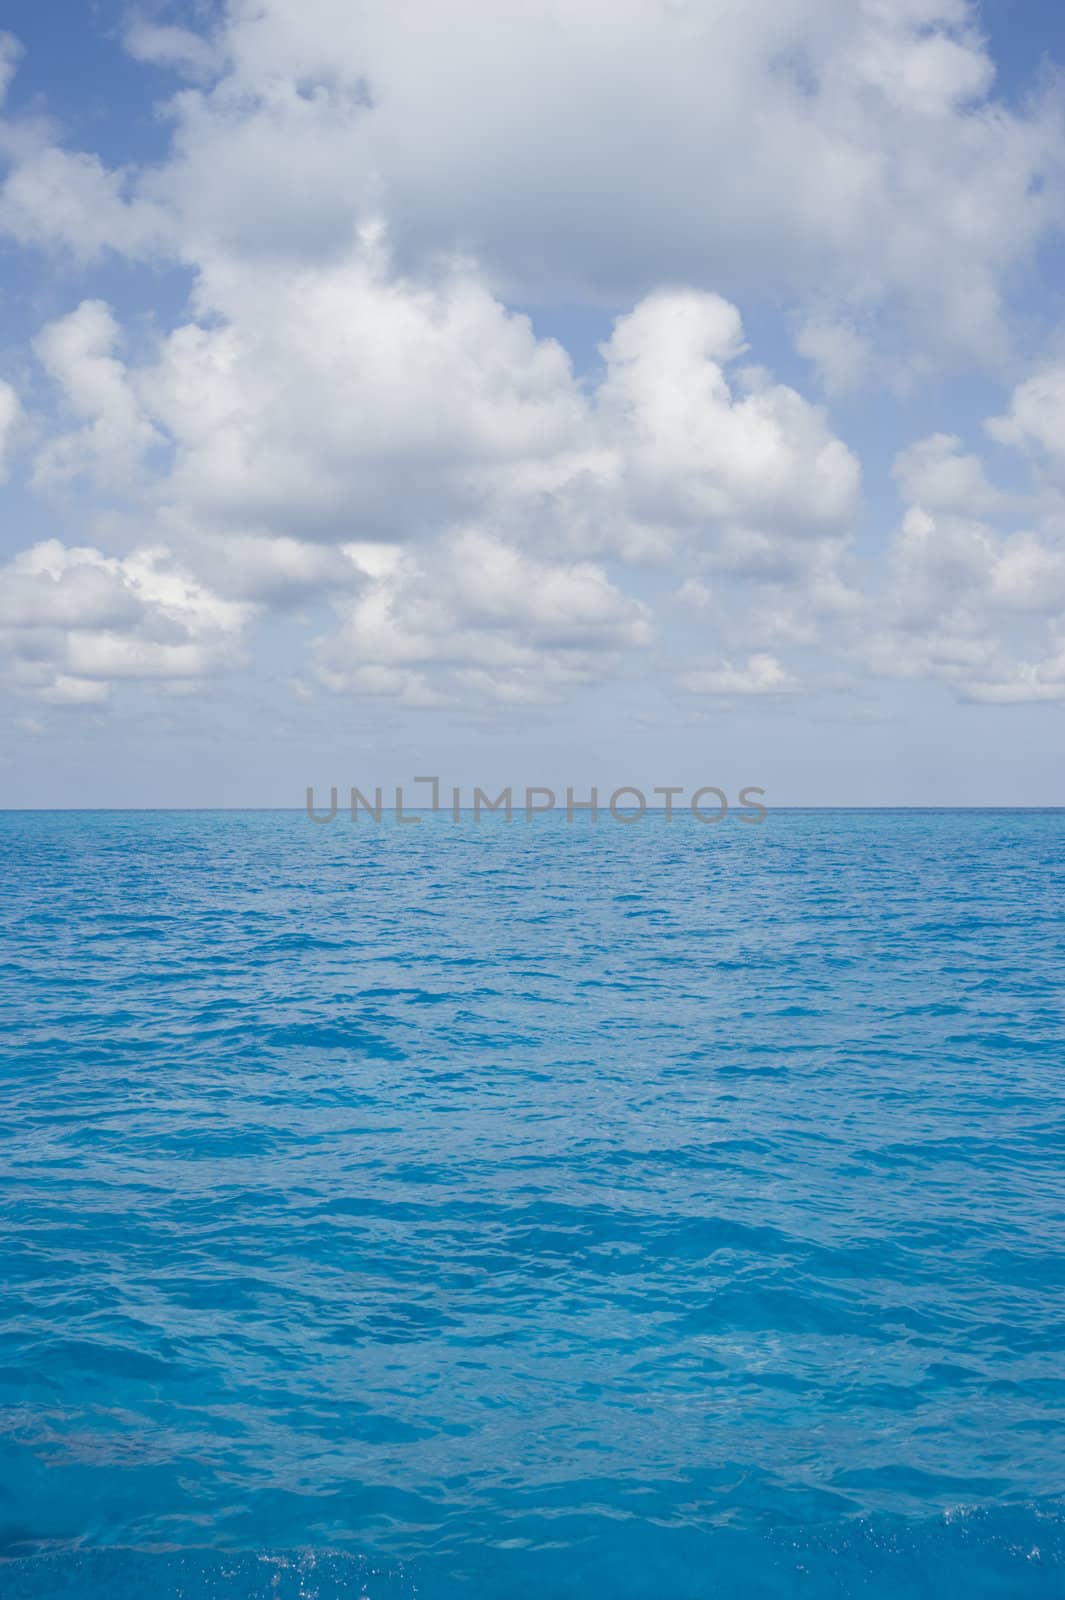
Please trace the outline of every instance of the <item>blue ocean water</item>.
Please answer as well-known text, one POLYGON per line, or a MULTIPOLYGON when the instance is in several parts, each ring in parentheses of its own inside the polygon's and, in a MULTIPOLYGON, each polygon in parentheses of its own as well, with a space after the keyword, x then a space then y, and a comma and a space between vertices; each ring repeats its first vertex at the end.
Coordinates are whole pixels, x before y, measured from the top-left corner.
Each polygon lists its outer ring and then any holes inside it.
POLYGON ((1060 1595, 1065 1591, 1065 1072, 1065 813, 772 813, 764 827, 649 818, 637 825, 426 818, 417 826, 311 825, 301 813, 0 813, 0 1149, 0 1593, 6 1597, 504 1599, 1060 1595))

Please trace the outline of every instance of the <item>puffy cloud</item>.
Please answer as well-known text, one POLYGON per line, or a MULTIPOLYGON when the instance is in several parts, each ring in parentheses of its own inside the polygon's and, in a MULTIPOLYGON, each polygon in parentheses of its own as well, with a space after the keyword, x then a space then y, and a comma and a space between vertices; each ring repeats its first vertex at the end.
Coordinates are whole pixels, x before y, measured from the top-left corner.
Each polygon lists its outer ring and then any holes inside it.
POLYGON ((15 36, 5 32, 0 32, 0 104, 3 103, 22 54, 22 46, 15 36))
POLYGON ((967 697, 976 703, 999 705, 1065 701, 1065 639, 1060 630, 1056 633, 1051 654, 1039 662, 1012 662, 995 677, 988 679, 977 677, 968 682, 966 688, 967 697))
POLYGON ((1004 535, 970 518, 911 507, 891 545, 888 584, 883 593, 867 605, 855 647, 870 669, 886 676, 941 679, 969 699, 1001 703, 1065 697, 1065 661, 1062 619, 1065 614, 1065 546, 1028 531, 1004 535))
POLYGON ((6 158, 10 171, 0 187, 0 231, 23 245, 64 249, 79 263, 92 263, 111 251, 133 258, 144 258, 170 248, 172 221, 161 208, 135 194, 139 174, 132 168, 119 171, 108 169, 96 155, 66 150, 56 143, 50 128, 35 125, 14 129, 0 127, 0 158, 6 158))
POLYGON ((938 433, 919 440, 902 452, 896 460, 893 473, 906 500, 934 512, 952 513, 979 518, 992 516, 1010 506, 1015 498, 1004 494, 989 482, 982 459, 978 455, 962 453, 960 439, 953 435, 938 433))
POLYGON ((549 564, 507 546, 479 531, 467 530, 425 553, 376 550, 362 557, 370 582, 356 599, 339 603, 340 627, 317 643, 317 676, 328 688, 395 697, 414 704, 442 703, 470 695, 506 702, 548 702, 611 671, 622 651, 647 645, 651 636, 648 613, 642 604, 618 591, 601 568, 589 563, 549 564))
MULTIPOLYGON (((886 570, 873 579, 859 609, 844 621, 852 653, 878 676, 937 679, 953 687, 962 698, 992 704, 1065 699, 1065 552, 1056 497, 1044 493, 1006 494, 994 485, 979 454, 965 452, 958 436, 939 433, 918 440, 897 457, 893 473, 909 505, 886 551, 886 570), (1034 526, 1009 529, 1022 516, 1034 518, 1034 526)), ((1024 445, 1030 435, 1020 419, 1029 415, 1030 391, 1020 385, 1009 417, 987 423, 988 431, 1005 442, 1024 445)))
POLYGON ((8 476, 10 458, 22 412, 21 404, 14 387, 0 379, 0 483, 4 482, 8 476))
POLYGON ((171 68, 194 80, 210 79, 220 71, 225 63, 214 42, 189 29, 177 26, 154 24, 140 18, 133 22, 124 35, 125 48, 134 59, 164 68, 171 68))
POLYGON ((757 653, 750 656, 744 665, 738 667, 724 661, 717 666, 706 666, 682 673, 680 680, 682 687, 695 694, 719 697, 743 697, 787 694, 798 688, 798 681, 784 669, 776 657, 765 653, 757 653))
POLYGON ((735 391, 724 371, 745 349, 738 310, 714 294, 659 292, 619 319, 604 352, 608 370, 597 397, 607 436, 616 448, 620 505, 631 522, 651 528, 688 531, 698 538, 708 559, 735 570, 768 574, 806 564, 810 556, 803 542, 845 542, 856 510, 860 473, 856 459, 829 430, 824 414, 792 389, 775 383, 758 368, 740 371, 735 391))
MULTIPOLYGON (((618 556, 677 561, 765 583, 830 581, 856 512, 860 469, 819 408, 757 368, 741 365, 746 347, 738 309, 717 295, 694 291, 659 291, 616 320, 598 385, 578 384, 561 345, 535 336, 528 318, 508 312, 470 262, 454 261, 417 280, 394 272, 379 229, 366 229, 344 256, 313 267, 216 263, 199 278, 195 320, 176 328, 137 364, 121 359, 122 333, 107 305, 91 300, 41 331, 35 352, 80 425, 42 441, 33 467, 36 486, 52 489, 80 475, 129 504, 220 596, 284 608, 330 593, 352 608, 337 637, 318 646, 317 663, 325 681, 370 694, 552 697, 601 674, 603 658, 644 644, 648 625, 644 609, 595 564, 618 556), (367 551, 402 545, 422 552, 397 568, 375 570, 367 551), (446 690, 427 685, 431 666, 445 668, 446 690)), ((161 654, 111 640, 67 644, 83 676, 104 679, 148 670, 177 674, 196 649, 161 654)))
POLYGON ((896 578, 904 585, 912 613, 969 604, 978 597, 999 609, 1054 612, 1065 604, 1065 550, 1057 550, 1027 531, 1003 537, 983 524, 950 514, 936 515, 916 507, 907 512, 890 553, 896 578))
POLYGON ((727 0, 708 8, 655 0, 555 0, 502 13, 488 0, 461 0, 445 9, 423 0, 304 0, 231 7, 218 47, 230 63, 211 87, 176 98, 174 159, 144 184, 143 194, 179 218, 184 248, 201 261, 221 254, 313 258, 345 250, 352 225, 373 209, 387 216, 406 264, 457 248, 473 250, 510 294, 524 299, 563 294, 631 304, 661 282, 818 296, 830 313, 806 343, 838 381, 852 375, 862 352, 840 330, 853 312, 893 306, 942 351, 985 358, 996 354, 1001 336, 1001 282, 1061 216, 1061 121, 1053 95, 1016 112, 991 99, 994 71, 969 4, 955 0, 727 0))
POLYGON ((603 351, 605 370, 597 389, 579 386, 561 346, 535 336, 527 317, 507 312, 469 263, 454 263, 424 280, 394 274, 378 230, 368 230, 345 257, 316 268, 211 269, 197 291, 201 319, 175 329, 151 360, 130 369, 118 359, 119 330, 105 305, 90 301, 42 332, 35 348, 83 426, 42 444, 35 479, 45 486, 87 471, 105 488, 142 489, 170 541, 210 535, 231 558, 228 589, 241 568, 281 596, 287 569, 295 586, 344 580, 342 569, 318 548, 358 540, 426 542, 475 517, 514 543, 553 549, 560 555, 618 552, 659 556, 688 546, 698 561, 766 577, 827 563, 846 544, 857 505, 859 466, 816 407, 757 368, 734 368, 745 347, 739 311, 717 295, 688 291, 659 292, 619 319, 603 351), (144 459, 154 450, 158 470, 147 480, 144 459), (296 541, 318 552, 296 557, 296 541))
POLYGON ((45 704, 57 706, 98 706, 109 699, 109 685, 102 681, 74 677, 64 673, 58 673, 49 680, 45 679, 37 691, 37 697, 45 704))
POLYGON ((630 305, 664 282, 818 300, 822 310, 800 337, 834 387, 854 382, 866 360, 853 320, 884 308, 893 315, 879 326, 888 351, 899 350, 899 319, 942 355, 992 360, 1003 347, 1002 284, 1062 218, 1062 118, 1051 91, 1016 111, 993 99, 994 69, 968 0, 720 0, 713 7, 654 0, 557 0, 501 11, 491 0, 458 0, 444 9, 428 0, 266 0, 230 6, 210 36, 141 22, 126 37, 134 56, 203 80, 171 99, 171 158, 150 170, 107 171, 95 157, 65 151, 45 129, 9 129, 3 138, 12 169, 0 200, 0 225, 26 244, 56 242, 90 259, 108 247, 136 257, 159 250, 198 267, 223 259, 319 262, 347 251, 353 231, 375 214, 386 217, 404 266, 419 272, 442 252, 472 252, 511 299, 582 298, 630 305))
POLYGON ((1034 447, 1060 465, 1065 459, 1065 362, 1052 362, 1015 387, 1007 414, 989 420, 986 425, 989 435, 999 442, 1023 448, 1034 447))
POLYGON ((140 405, 130 385, 124 364, 114 355, 122 336, 108 306, 99 301, 84 301, 73 313, 45 327, 35 341, 35 350, 47 373, 59 385, 68 408, 85 423, 80 429, 51 438, 37 454, 33 479, 38 486, 47 486, 87 473, 103 488, 130 487, 138 477, 145 453, 162 440, 140 405))
MULTIPOLYGON (((167 105, 173 147, 155 168, 110 170, 36 120, 0 123, 0 228, 22 243, 181 262, 193 291, 178 324, 135 351, 110 306, 90 298, 40 331, 34 349, 58 402, 59 421, 37 419, 33 486, 52 495, 76 482, 95 530, 135 525, 137 545, 161 543, 179 556, 39 546, 6 568, 0 626, 17 682, 60 703, 92 702, 122 678, 194 683, 233 663, 252 612, 332 601, 337 619, 297 681, 417 703, 555 699, 648 645, 659 568, 671 569, 673 617, 694 612, 698 654, 673 674, 692 693, 736 698, 794 691, 788 648, 840 645, 878 674, 936 676, 974 698, 1051 698, 1058 680, 1061 555, 1038 498, 1003 494, 953 433, 931 434, 902 452, 894 472, 909 509, 863 602, 847 554, 860 510, 860 465, 819 405, 753 362, 737 307, 718 290, 777 302, 829 395, 849 391, 891 366, 994 357, 1003 347, 1002 285, 1062 217, 1062 120, 1049 95, 1015 111, 993 100, 993 69, 967 0, 610 0, 499 9, 482 0, 441 8, 422 0, 234 0, 208 35, 140 22, 126 36, 131 55, 188 80, 167 105), (596 370, 578 379, 565 350, 510 306, 548 298, 620 306, 596 370), (1002 534, 993 523, 1030 517, 1032 529, 1002 534)), ((1019 386, 991 435, 1060 463, 1065 379, 1052 362, 1019 386)), ((0 448, 18 429, 18 400, 0 385, 0 448)))
POLYGON ((831 395, 845 394, 859 387, 869 372, 872 360, 870 339, 846 323, 812 316, 804 321, 797 334, 796 349, 815 366, 825 392, 831 395))
POLYGON ((219 594, 283 610, 304 604, 324 592, 339 592, 358 586, 364 570, 357 547, 325 545, 289 537, 260 534, 214 534, 193 543, 190 553, 198 571, 219 594))
POLYGON ((220 523, 335 540, 356 537, 415 537, 476 502, 479 481, 495 467, 557 454, 581 427, 585 408, 564 351, 555 341, 536 340, 527 317, 509 313, 470 268, 457 264, 419 282, 393 275, 379 230, 367 229, 346 256, 326 265, 301 269, 216 267, 202 275, 197 302, 205 319, 177 329, 165 343, 157 363, 135 375, 140 400, 174 443, 174 461, 166 491, 177 504, 220 523))
MULTIPOLYGON (((45 118, 0 119, 0 164, 8 170, 0 184, 0 233, 25 246, 61 249, 80 264, 95 262, 108 252, 141 259, 172 247, 173 218, 137 192, 144 174, 135 164, 119 169, 109 169, 95 153, 64 149, 57 129, 45 118)), ((1 105, 23 54, 21 44, 12 35, 0 32, 0 101, 1 105)))
POLYGON ((0 571, 0 646, 6 659, 9 682, 53 704, 92 704, 105 699, 114 680, 198 681, 238 663, 240 635, 249 615, 249 607, 221 599, 174 564, 165 550, 141 550, 119 560, 92 548, 66 547, 56 539, 26 549, 0 571))

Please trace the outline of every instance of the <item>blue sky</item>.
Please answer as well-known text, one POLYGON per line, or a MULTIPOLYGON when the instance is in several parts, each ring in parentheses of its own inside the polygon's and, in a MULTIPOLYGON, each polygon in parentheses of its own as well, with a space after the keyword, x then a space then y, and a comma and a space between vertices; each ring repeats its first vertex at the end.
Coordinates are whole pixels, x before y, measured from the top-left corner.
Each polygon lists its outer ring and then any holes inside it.
POLYGON ((306 784, 394 783, 431 770, 456 783, 763 785, 777 804, 1061 803, 1065 690, 1065 135, 1057 64, 1065 59, 1065 15, 1048 4, 915 0, 728 0, 679 6, 660 0, 548 0, 537 8, 421 0, 73 8, 61 32, 36 7, 16 0, 4 10, 10 83, 0 117, 0 426, 5 476, 0 579, 0 805, 298 804, 306 784))

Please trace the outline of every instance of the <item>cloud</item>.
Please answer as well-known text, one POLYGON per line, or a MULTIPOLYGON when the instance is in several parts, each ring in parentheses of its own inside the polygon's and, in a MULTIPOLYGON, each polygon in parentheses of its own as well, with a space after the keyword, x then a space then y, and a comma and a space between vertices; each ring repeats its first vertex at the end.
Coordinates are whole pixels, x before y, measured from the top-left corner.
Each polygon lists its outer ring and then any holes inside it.
POLYGON ((783 668, 779 660, 770 654, 757 653, 750 656, 745 664, 738 667, 726 661, 715 667, 707 666, 683 673, 680 678, 681 686, 693 694, 718 697, 743 697, 788 694, 799 687, 797 680, 783 668))
POLYGON ((198 306, 213 325, 187 324, 169 337, 154 368, 137 374, 138 392, 153 418, 170 435, 175 453, 168 491, 178 503, 214 520, 333 540, 367 537, 415 538, 445 517, 477 503, 480 484, 493 469, 557 454, 581 426, 584 408, 564 350, 554 341, 537 340, 526 317, 508 313, 473 271, 458 263, 417 282, 393 274, 379 229, 367 229, 343 258, 320 267, 247 269, 231 265, 204 271, 198 290, 198 306))
POLYGON ((1008 410, 1004 415, 989 420, 986 425, 988 435, 998 442, 1025 449, 1034 449, 1059 466, 1065 459, 1065 362, 1053 362, 1045 365, 1014 389, 1008 410))
POLYGON ((9 33, 0 31, 0 106, 4 102, 8 89, 16 71, 23 52, 20 41, 9 33))
POLYGON ((54 141, 54 133, 47 125, 29 124, 13 128, 0 126, 0 159, 6 158, 9 170, 0 188, 0 232, 23 246, 63 250, 78 264, 94 263, 110 252, 139 260, 173 251, 173 221, 161 208, 136 194, 139 175, 135 169, 111 170, 94 154, 67 151, 54 141))
POLYGON ((624 651, 643 648, 651 639, 647 608, 613 586, 602 569, 590 563, 550 564, 509 547, 478 530, 467 530, 425 553, 395 551, 390 562, 375 561, 371 581, 357 599, 340 602, 338 631, 319 640, 315 649, 318 680, 331 689, 389 696, 415 704, 445 704, 471 697, 513 703, 552 702, 575 687, 606 676, 624 651))
POLYGON ((51 489, 82 475, 106 492, 125 493, 170 543, 190 550, 227 593, 278 601, 316 587, 351 586, 351 565, 328 549, 360 541, 425 544, 476 520, 506 543, 550 551, 560 558, 687 555, 695 563, 769 580, 831 564, 848 542, 858 503, 859 463, 831 431, 823 411, 758 368, 737 366, 746 348, 738 309, 717 295, 693 291, 659 291, 616 320, 597 387, 577 384, 566 352, 496 300, 472 264, 456 261, 419 280, 395 274, 379 229, 369 229, 341 260, 298 271, 230 265, 204 272, 197 292, 198 320, 178 327, 139 365, 121 360, 122 332, 108 306, 93 300, 41 331, 34 349, 80 426, 43 439, 34 462, 34 483, 51 489))
POLYGON ((1063 218, 1061 105, 1050 87, 1018 111, 993 98, 994 73, 973 6, 962 0, 724 0, 710 8, 664 0, 554 0, 501 13, 491 0, 460 0, 444 9, 427 1, 270 0, 231 8, 210 35, 140 21, 126 36, 136 59, 179 69, 202 81, 169 100, 170 158, 150 168, 110 170, 35 124, 9 127, 4 137, 11 170, 0 200, 0 224, 24 244, 57 245, 90 260, 110 249, 138 258, 159 252, 199 268, 224 259, 317 264, 348 251, 352 234, 378 215, 387 221, 403 270, 420 274, 444 253, 474 255, 507 299, 529 302, 560 298, 632 305, 664 283, 819 303, 799 338, 835 389, 856 381, 867 360, 865 322, 897 360, 902 333, 922 341, 912 360, 996 361, 1007 339, 1002 287, 1063 218))
POLYGON ((176 565, 165 550, 140 550, 122 559, 104 556, 97 548, 65 546, 53 538, 22 552, 0 571, 0 644, 9 683, 52 704, 90 704, 106 700, 112 683, 119 680, 201 681, 240 662, 240 637, 250 614, 248 606, 220 599, 176 565))
POLYGON ((1059 640, 1053 655, 1040 663, 1021 662, 1013 663, 1000 677, 987 681, 977 678, 966 685, 966 698, 976 703, 1003 706, 1009 705, 1065 701, 1065 640, 1059 640))
POLYGON ((734 385, 724 371, 745 349, 738 310, 717 295, 673 291, 655 293, 618 321, 603 351, 608 371, 597 396, 599 412, 616 453, 619 510, 636 526, 689 533, 712 564, 753 573, 773 573, 806 564, 811 543, 845 544, 857 508, 860 468, 853 454, 830 432, 824 413, 792 389, 775 383, 759 368, 741 370, 734 385))
MULTIPOLYGON (((819 408, 744 360, 747 349, 739 311, 719 295, 691 290, 659 291, 616 319, 598 384, 578 384, 565 351, 499 302, 470 261, 449 261, 419 279, 396 273, 381 228, 371 227, 338 259, 298 268, 228 261, 203 268, 196 288, 196 317, 165 335, 135 363, 123 359, 123 331, 107 304, 89 300, 40 331, 34 350, 76 425, 43 435, 34 460, 33 483, 48 492, 86 481, 182 557, 204 586, 230 601, 288 610, 326 594, 353 608, 337 636, 316 646, 319 676, 353 693, 552 700, 602 675, 604 657, 643 647, 650 626, 642 603, 605 575, 605 561, 673 562, 759 584, 830 584, 857 515, 860 469, 819 408), (408 563, 375 569, 372 551, 414 551, 408 563)), ((194 672, 200 646, 147 650, 135 639, 67 643, 85 678, 194 672)))
MULTIPOLYGON (((1047 92, 1014 109, 994 98, 994 67, 966 0, 728 0, 700 8, 662 0, 555 0, 506 12, 482 0, 441 8, 422 0, 264 0, 227 8, 207 34, 140 20, 125 35, 131 56, 186 80, 159 79, 171 142, 161 161, 110 167, 37 116, 0 121, 0 229, 24 247, 59 250, 64 269, 120 257, 183 267, 190 297, 157 328, 92 294, 46 324, 32 344, 47 401, 26 426, 14 390, 0 383, 0 469, 14 439, 33 445, 31 487, 56 514, 86 523, 78 544, 40 543, 5 567, 0 627, 12 682, 58 703, 95 703, 123 680, 197 684, 237 664, 253 618, 311 613, 308 663, 285 663, 300 685, 418 704, 550 702, 608 677, 674 626, 660 658, 687 691, 714 697, 771 696, 799 690, 791 649, 837 653, 869 674, 942 680, 966 697, 1002 701, 1056 696, 1064 589, 1054 484, 1065 454, 1065 367, 1050 360, 1018 385, 988 435, 1031 456, 1039 493, 1004 493, 956 432, 937 431, 906 446, 893 469, 907 511, 883 552, 852 549, 863 514, 861 463, 826 408, 758 362, 736 303, 777 310, 828 397, 958 363, 1000 364, 1011 334, 1003 292, 1063 218, 1061 109, 1047 92), (608 307, 612 326, 587 374, 536 328, 543 306, 608 307)), ((18 50, 0 44, 2 70, 13 71, 18 50)))
POLYGON ((796 335, 796 349, 814 365, 823 387, 828 394, 836 396, 848 393, 860 387, 872 365, 871 341, 847 323, 812 317, 803 322, 796 335))
POLYGON ((22 414, 22 408, 18 395, 12 386, 0 379, 0 483, 5 482, 9 473, 10 460, 22 414))
POLYGON ((195 559, 197 570, 216 592, 228 598, 253 602, 283 611, 311 601, 323 594, 353 589, 361 582, 364 570, 357 547, 325 545, 290 537, 251 533, 243 534, 216 533, 193 543, 190 553, 195 559))
MULTIPOLYGON (((420 270, 441 252, 472 251, 507 295, 524 301, 556 296, 633 304, 664 282, 750 293, 820 298, 824 310, 806 335, 808 350, 839 383, 852 378, 864 355, 846 329, 855 316, 886 307, 942 356, 993 361, 1004 339, 1002 284, 1062 216, 1060 108, 1049 91, 1020 113, 993 99, 994 68, 978 30, 976 9, 960 0, 726 0, 713 7, 678 6, 666 0, 558 0, 501 14, 489 0, 462 0, 444 9, 422 0, 373 0, 355 9, 340 0, 269 0, 231 11, 218 42, 230 67, 209 89, 185 92, 174 101, 173 159, 141 184, 141 196, 178 219, 183 248, 200 261, 219 256, 314 260, 345 251, 352 228, 378 212, 388 220, 404 267, 420 270)), ((897 327, 885 325, 886 349, 898 349, 897 327)), ((196 53, 184 34, 172 53, 196 53)))
POLYGON ((1017 497, 1004 494, 995 488, 988 479, 983 461, 978 455, 962 453, 961 440, 955 435, 937 433, 917 441, 898 455, 892 470, 905 499, 930 511, 980 518, 992 517, 1014 504, 1017 497))
POLYGON ((205 81, 217 75, 224 65, 224 58, 214 42, 187 28, 155 24, 139 18, 128 28, 123 39, 125 48, 135 60, 176 71, 195 81, 205 81))
POLYGON ((100 301, 84 301, 73 313, 45 327, 34 341, 34 350, 46 371, 59 387, 68 409, 85 422, 81 428, 48 439, 35 459, 33 478, 37 487, 48 487, 83 474, 91 476, 100 488, 130 488, 138 477, 146 453, 161 442, 161 436, 145 414, 129 382, 126 368, 114 354, 121 341, 121 332, 108 306, 100 301))
POLYGON ((234 535, 322 544, 360 539, 423 541, 476 514, 520 537, 602 551, 694 540, 705 558, 741 570, 801 565, 815 544, 846 542, 857 505, 860 472, 856 459, 830 431, 824 412, 756 368, 725 374, 744 348, 740 313, 720 296, 688 291, 659 292, 619 319, 604 349, 605 376, 592 392, 576 384, 568 356, 554 340, 536 338, 527 317, 507 312, 468 263, 456 263, 421 281, 394 275, 378 230, 370 230, 343 260, 298 272, 234 268, 204 274, 198 294, 201 317, 166 336, 154 359, 130 369, 117 357, 121 333, 108 307, 91 301, 41 332, 35 350, 83 426, 43 442, 34 475, 44 487, 85 472, 106 488, 137 486, 152 450, 162 452, 150 496, 169 533, 195 525, 234 535))
POLYGON ((64 673, 57 673, 50 681, 46 681, 37 689, 37 697, 42 703, 55 706, 99 706, 109 699, 110 689, 106 682, 75 677, 64 673))
POLYGON ((888 677, 937 679, 955 688, 961 697, 995 704, 1065 697, 1065 661, 1062 619, 1065 614, 1065 547, 1028 530, 1005 535, 971 518, 912 507, 906 514, 890 548, 888 582, 882 594, 867 601, 854 649, 872 672, 888 677))

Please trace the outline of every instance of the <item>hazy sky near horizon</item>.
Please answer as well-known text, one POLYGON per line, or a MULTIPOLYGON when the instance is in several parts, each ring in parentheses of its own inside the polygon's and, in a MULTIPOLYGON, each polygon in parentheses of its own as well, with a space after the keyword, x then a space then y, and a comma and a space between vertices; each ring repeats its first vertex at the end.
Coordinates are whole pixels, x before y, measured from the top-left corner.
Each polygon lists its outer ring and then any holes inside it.
POLYGON ((0 49, 0 498, 0 805, 299 804, 305 785, 390 784, 435 771, 445 783, 762 785, 777 804, 1065 803, 1065 11, 1040 0, 283 0, 63 7, 7 0, 0 49))

